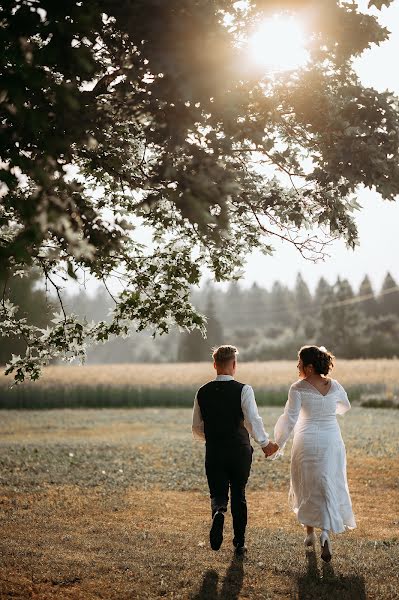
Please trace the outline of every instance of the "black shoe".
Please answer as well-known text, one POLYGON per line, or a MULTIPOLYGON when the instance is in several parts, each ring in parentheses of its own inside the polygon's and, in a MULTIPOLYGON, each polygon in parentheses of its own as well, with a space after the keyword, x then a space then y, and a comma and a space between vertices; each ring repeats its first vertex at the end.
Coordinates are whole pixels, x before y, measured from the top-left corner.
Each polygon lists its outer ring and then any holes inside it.
POLYGON ((212 549, 216 551, 219 550, 223 541, 224 516, 223 512, 217 511, 214 515, 210 532, 210 544, 212 549))
POLYGON ((241 556, 247 553, 247 548, 244 542, 240 543, 235 539, 233 539, 233 544, 235 548, 235 554, 241 556))
POLYGON ((247 552, 247 547, 244 545, 236 545, 235 548, 235 554, 239 556, 242 556, 246 554, 247 552))

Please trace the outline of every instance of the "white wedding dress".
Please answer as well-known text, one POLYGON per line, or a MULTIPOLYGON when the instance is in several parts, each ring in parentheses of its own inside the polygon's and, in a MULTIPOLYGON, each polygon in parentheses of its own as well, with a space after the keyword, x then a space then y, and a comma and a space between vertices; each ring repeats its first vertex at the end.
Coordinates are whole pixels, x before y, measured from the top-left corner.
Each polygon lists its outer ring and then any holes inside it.
POLYGON ((277 421, 274 431, 275 440, 280 448, 277 454, 281 452, 294 429, 294 437, 291 458, 291 477, 289 497, 291 505, 300 523, 339 533, 356 527, 347 481, 346 468, 346 452, 336 414, 342 415, 351 408, 346 392, 338 381, 332 379, 329 391, 324 395, 306 380, 299 380, 291 386, 284 412, 277 421))

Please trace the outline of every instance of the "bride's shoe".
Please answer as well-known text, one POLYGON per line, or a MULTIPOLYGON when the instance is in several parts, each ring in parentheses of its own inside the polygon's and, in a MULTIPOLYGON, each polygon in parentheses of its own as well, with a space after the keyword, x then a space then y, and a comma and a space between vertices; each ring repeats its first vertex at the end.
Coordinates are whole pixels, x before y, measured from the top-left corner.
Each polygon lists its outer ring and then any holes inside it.
POLYGON ((306 548, 311 547, 313 547, 314 548, 316 544, 316 536, 314 532, 313 532, 309 534, 308 534, 304 540, 304 544, 306 548))
POLYGON ((322 531, 321 535, 320 536, 320 542, 322 551, 321 554, 321 559, 326 562, 330 562, 332 557, 331 548, 331 542, 329 538, 328 534, 326 531, 322 531))

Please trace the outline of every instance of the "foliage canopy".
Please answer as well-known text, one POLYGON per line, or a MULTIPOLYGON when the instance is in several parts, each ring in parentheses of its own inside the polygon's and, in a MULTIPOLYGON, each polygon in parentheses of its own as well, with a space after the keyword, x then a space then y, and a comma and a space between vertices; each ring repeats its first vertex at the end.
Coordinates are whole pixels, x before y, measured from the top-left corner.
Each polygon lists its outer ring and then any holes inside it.
MULTIPOLYGON (((0 9, 0 182, 1 186, 0 239, 1 277, 6 279, 37 266, 58 294, 62 310, 46 330, 31 326, 16 316, 16 308, 7 297, 7 283, 2 294, 1 334, 19 333, 28 343, 26 356, 13 356, 6 371, 13 372, 16 382, 39 377, 40 367, 54 357, 84 357, 86 341, 106 340, 110 334, 127 335, 131 328, 166 332, 173 322, 183 328, 204 327, 203 319, 189 303, 190 286, 199 282, 202 267, 207 267, 218 281, 236 276, 246 254, 255 247, 270 253, 273 235, 289 241, 312 260, 323 255, 327 241, 340 235, 352 246, 357 242, 353 214, 358 186, 374 187, 383 198, 393 200, 399 192, 398 146, 399 142, 398 99, 388 92, 380 93, 361 84, 352 67, 352 59, 372 45, 387 40, 388 32, 373 15, 362 13, 355 3, 330 0, 314 2, 297 0, 244 2, 197 0, 62 0, 3 0, 0 9), (307 21, 309 62, 300 70, 270 74, 250 66, 243 58, 243 46, 249 31, 261 18, 276 11, 305 15, 307 21), (111 322, 85 323, 63 310, 59 275, 79 279, 85 271, 107 284, 110 277, 118 277, 121 284, 111 322), (146 247, 138 241, 137 226, 147 227, 153 240, 146 247), (321 227, 324 238, 313 232, 321 227)), ((374 12, 389 2, 369 2, 374 12)))

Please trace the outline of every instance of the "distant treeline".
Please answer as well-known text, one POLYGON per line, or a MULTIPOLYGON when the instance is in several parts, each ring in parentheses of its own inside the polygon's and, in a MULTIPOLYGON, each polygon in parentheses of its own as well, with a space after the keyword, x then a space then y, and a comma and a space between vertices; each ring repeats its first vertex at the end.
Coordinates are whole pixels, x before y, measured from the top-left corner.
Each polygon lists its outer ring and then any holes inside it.
MULTIPOLYGON (((312 343, 325 346, 340 358, 387 358, 399 355, 399 287, 391 275, 387 273, 380 291, 375 295, 368 275, 364 278, 358 290, 354 291, 348 280, 340 278, 331 286, 324 278, 320 279, 313 294, 299 273, 292 289, 276 281, 270 291, 254 283, 249 289, 243 289, 235 281, 224 291, 209 285, 193 295, 193 301, 209 318, 209 342, 203 356, 209 355, 209 345, 216 344, 222 339, 239 346, 241 360, 294 359, 299 346, 312 343)), ((185 335, 178 348, 178 359, 183 360, 194 355, 196 346, 200 344, 197 333, 185 335)))
MULTIPOLYGON (((203 339, 199 332, 183 333, 175 329, 168 335, 152 338, 150 332, 135 333, 129 339, 115 339, 88 349, 87 363, 153 362, 194 361, 209 360, 212 346, 226 342, 238 345, 241 360, 295 359, 298 346, 310 343, 325 346, 340 358, 389 358, 399 355, 399 286, 388 272, 379 293, 375 293, 367 276, 363 280, 358 290, 354 290, 348 280, 340 278, 331 286, 324 278, 320 279, 313 294, 299 273, 293 286, 289 287, 275 281, 270 291, 254 283, 250 288, 244 288, 234 281, 225 289, 210 283, 192 293, 193 304, 208 318, 207 339, 203 339)), ((32 277, 18 280, 14 288, 14 302, 21 305, 21 311, 33 322, 40 320, 41 328, 52 318, 51 311, 58 308, 54 299, 47 307, 42 290, 33 291, 36 278, 32 277)), ((77 295, 64 296, 64 304, 67 310, 90 320, 108 319, 114 302, 104 288, 94 298, 83 290, 77 295)), ((5 363, 13 353, 24 351, 23 339, 0 339, 0 363, 5 363)))

